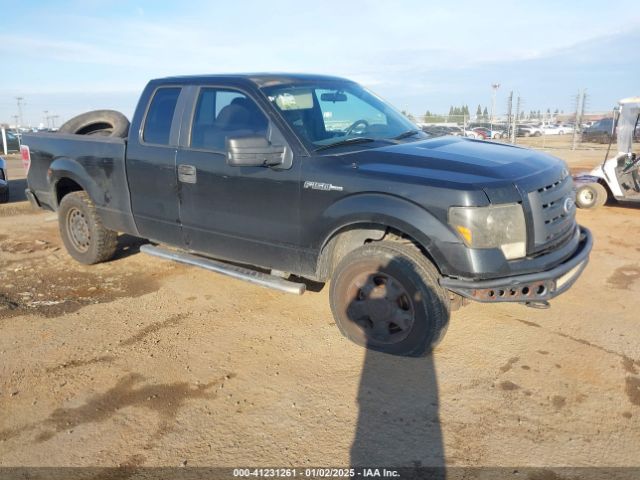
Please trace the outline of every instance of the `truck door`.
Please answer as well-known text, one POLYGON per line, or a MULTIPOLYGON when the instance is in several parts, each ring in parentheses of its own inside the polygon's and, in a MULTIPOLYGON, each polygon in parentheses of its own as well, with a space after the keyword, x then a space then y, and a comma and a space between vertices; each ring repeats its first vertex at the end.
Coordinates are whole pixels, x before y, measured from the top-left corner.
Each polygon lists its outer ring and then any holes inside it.
POLYGON ((181 93, 183 89, 179 86, 163 86, 146 93, 146 97, 141 98, 141 109, 146 104, 146 112, 143 118, 138 139, 132 132, 127 150, 127 172, 133 215, 139 232, 142 237, 181 246, 183 242, 178 207, 176 164, 176 156, 179 134, 181 111, 184 101, 181 93))
POLYGON ((250 135, 261 135, 280 145, 285 144, 285 140, 260 107, 246 92, 225 87, 203 87, 193 91, 193 112, 185 112, 177 158, 178 181, 180 196, 180 218, 183 226, 184 242, 188 249, 215 257, 265 267, 288 271, 299 271, 299 227, 300 165, 294 159, 288 168, 242 166, 229 166, 226 161, 226 139, 250 135))

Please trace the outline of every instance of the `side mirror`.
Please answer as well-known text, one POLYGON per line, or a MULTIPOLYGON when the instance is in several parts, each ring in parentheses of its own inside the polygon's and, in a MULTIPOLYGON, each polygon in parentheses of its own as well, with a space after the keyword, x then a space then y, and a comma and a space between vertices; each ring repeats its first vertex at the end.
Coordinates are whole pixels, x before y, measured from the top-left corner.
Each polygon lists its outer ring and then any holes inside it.
POLYGON ((272 145, 266 137, 256 135, 232 138, 227 138, 226 142, 227 152, 227 164, 231 166, 272 166, 281 165, 284 161, 285 147, 282 145, 272 145))

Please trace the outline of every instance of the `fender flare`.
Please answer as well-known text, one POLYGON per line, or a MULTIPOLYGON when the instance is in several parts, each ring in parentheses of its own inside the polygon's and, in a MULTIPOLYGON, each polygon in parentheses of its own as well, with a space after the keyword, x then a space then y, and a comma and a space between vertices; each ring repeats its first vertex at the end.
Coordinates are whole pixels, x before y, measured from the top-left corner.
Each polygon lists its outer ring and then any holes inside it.
POLYGON ((409 236, 431 257, 437 269, 442 273, 446 273, 447 260, 440 246, 453 243, 462 244, 461 240, 457 236, 449 227, 424 208, 416 204, 391 194, 373 193, 362 193, 346 197, 336 202, 326 209, 321 218, 320 224, 325 226, 316 238, 321 238, 322 242, 318 246, 319 252, 318 267, 321 266, 323 254, 329 242, 339 234, 347 230, 360 228, 369 229, 373 226, 382 226, 396 230, 409 236))
POLYGON ((59 157, 52 162, 47 173, 47 180, 50 186, 50 191, 56 210, 59 206, 58 202, 57 193, 58 183, 64 179, 70 179, 77 183, 89 196, 95 204, 99 191, 98 186, 87 173, 84 167, 77 161, 67 157, 59 157))

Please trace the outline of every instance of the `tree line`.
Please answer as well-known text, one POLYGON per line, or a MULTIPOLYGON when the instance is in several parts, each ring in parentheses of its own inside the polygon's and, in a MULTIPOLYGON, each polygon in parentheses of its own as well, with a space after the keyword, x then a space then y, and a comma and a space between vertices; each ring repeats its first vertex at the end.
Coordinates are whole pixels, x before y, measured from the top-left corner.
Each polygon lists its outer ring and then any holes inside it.
MULTIPOLYGON (((429 111, 428 109, 424 115, 426 120, 436 123, 441 122, 462 120, 463 118, 470 119, 469 109, 468 105, 456 106, 451 105, 447 116, 429 111)), ((531 110, 527 113, 522 110, 517 117, 521 120, 541 120, 548 119, 559 114, 564 114, 564 111, 556 108, 552 115, 550 107, 545 112, 538 110, 531 110)), ((489 121, 490 117, 488 107, 478 104, 475 115, 475 119, 483 121, 489 121)))

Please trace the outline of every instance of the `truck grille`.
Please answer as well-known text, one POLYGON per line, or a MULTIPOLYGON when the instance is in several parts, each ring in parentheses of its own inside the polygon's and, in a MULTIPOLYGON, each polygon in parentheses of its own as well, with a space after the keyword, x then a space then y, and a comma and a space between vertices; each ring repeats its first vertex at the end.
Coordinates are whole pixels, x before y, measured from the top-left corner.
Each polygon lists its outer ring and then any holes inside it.
POLYGON ((565 242, 570 238, 575 228, 575 194, 571 175, 564 174, 553 183, 544 185, 528 193, 528 197, 532 212, 534 231, 534 240, 533 253, 538 253, 565 242))

